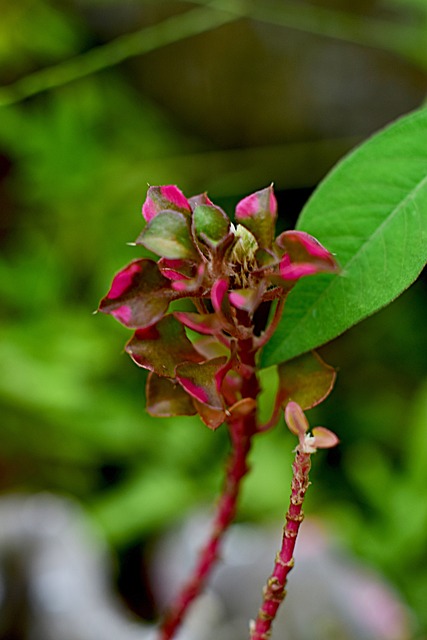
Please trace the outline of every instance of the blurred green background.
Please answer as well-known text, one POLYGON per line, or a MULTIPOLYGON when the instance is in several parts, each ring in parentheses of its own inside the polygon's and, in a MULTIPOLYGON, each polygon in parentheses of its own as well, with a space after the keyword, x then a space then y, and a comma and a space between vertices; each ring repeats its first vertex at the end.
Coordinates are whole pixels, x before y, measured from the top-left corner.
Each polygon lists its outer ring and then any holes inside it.
MULTIPOLYGON (((0 479, 2 493, 46 490, 76 497, 122 559, 198 506, 210 501, 219 488, 228 445, 225 430, 213 433, 193 419, 154 420, 144 412, 144 372, 133 365, 122 349, 130 334, 111 318, 92 314, 117 270, 140 255, 140 249, 126 245, 141 231, 140 209, 148 184, 176 183, 189 195, 207 190, 211 198, 231 212, 239 198, 274 181, 279 198, 281 227, 292 227, 303 204, 317 183, 344 153, 380 127, 424 103, 427 84, 427 2, 423 0, 271 0, 200 2, 129 0, 0 0, 0 195, 1 217, 0 402, 1 428, 0 479)), ((339 449, 316 456, 306 511, 328 517, 345 544, 391 580, 415 612, 421 634, 427 625, 427 506, 427 387, 426 282, 425 275, 395 303, 320 350, 324 358, 340 370, 335 392, 309 419, 334 429, 342 439, 339 449)), ((280 523, 289 491, 292 438, 282 426, 257 440, 252 456, 253 472, 245 484, 239 518, 280 523)), ((265 411, 272 399, 266 391, 265 411)))

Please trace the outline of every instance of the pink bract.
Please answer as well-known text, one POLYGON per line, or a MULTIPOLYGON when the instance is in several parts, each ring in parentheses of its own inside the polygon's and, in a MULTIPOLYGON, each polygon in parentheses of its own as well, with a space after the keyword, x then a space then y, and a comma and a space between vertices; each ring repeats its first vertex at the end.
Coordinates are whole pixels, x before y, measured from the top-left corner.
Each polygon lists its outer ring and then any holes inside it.
POLYGON ((134 275, 140 271, 140 265, 136 263, 131 263, 128 267, 117 274, 113 280, 110 290, 107 297, 112 300, 120 297, 131 285, 134 275))
POLYGON ((131 320, 132 316, 132 312, 128 305, 123 305, 115 309, 110 312, 118 321, 125 325, 127 325, 131 320))
POLYGON ((190 205, 188 201, 184 195, 178 187, 171 185, 166 185, 161 187, 161 195, 167 200, 174 204, 179 208, 186 209, 190 212, 191 210, 190 205))

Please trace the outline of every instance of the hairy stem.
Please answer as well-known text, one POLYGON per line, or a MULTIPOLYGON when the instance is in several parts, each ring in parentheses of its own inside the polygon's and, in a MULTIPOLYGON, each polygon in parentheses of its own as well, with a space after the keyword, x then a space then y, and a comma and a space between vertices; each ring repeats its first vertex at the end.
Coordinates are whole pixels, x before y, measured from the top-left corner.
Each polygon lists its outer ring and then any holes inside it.
POLYGON ((271 628, 279 607, 286 594, 286 588, 287 577, 294 564, 293 553, 300 525, 304 517, 302 506, 306 491, 309 485, 309 473, 311 465, 310 453, 303 452, 298 445, 293 466, 293 475, 291 488, 290 505, 286 515, 286 523, 283 531, 282 546, 276 557, 274 569, 263 590, 263 602, 259 610, 256 620, 251 622, 250 633, 250 640, 267 640, 271 635, 271 628))

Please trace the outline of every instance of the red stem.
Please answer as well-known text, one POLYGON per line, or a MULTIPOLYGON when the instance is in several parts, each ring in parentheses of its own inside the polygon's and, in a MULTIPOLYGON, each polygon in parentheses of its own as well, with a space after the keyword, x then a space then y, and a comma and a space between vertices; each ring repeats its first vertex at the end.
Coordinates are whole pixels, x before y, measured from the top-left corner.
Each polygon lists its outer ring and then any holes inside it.
POLYGON ((272 623, 281 603, 286 595, 286 588, 287 577, 294 564, 293 553, 300 525, 304 517, 302 506, 306 491, 309 485, 309 473, 311 465, 310 454, 302 452, 297 446, 295 459, 293 465, 293 475, 291 489, 290 505, 286 517, 286 522, 283 533, 282 546, 276 557, 274 569, 263 590, 263 602, 259 610, 257 619, 251 623, 250 634, 250 640, 266 640, 270 639, 272 623))
MULTIPOLYGON (((224 488, 219 500, 210 538, 202 549, 192 576, 179 595, 175 603, 166 615, 160 630, 159 640, 171 640, 174 636, 181 624, 188 608, 202 590, 218 558, 220 546, 223 536, 235 517, 241 482, 248 470, 247 460, 253 436, 257 430, 255 411, 248 415, 237 418, 229 423, 229 427, 232 444, 232 451, 227 467, 224 488)), ((239 355, 242 362, 254 367, 255 361, 252 339, 239 343, 239 355)), ((242 396, 256 398, 259 391, 258 381, 253 368, 253 374, 243 382, 242 391, 242 396)))
POLYGON ((218 557, 219 549, 222 538, 235 516, 240 485, 241 480, 248 471, 247 458, 251 444, 251 436, 246 436, 244 421, 240 419, 239 423, 234 423, 230 429, 234 447, 228 464, 224 490, 219 500, 210 538, 200 553, 196 567, 191 578, 181 591, 175 603, 165 617, 158 640, 171 640, 181 624, 188 607, 200 593, 218 557))

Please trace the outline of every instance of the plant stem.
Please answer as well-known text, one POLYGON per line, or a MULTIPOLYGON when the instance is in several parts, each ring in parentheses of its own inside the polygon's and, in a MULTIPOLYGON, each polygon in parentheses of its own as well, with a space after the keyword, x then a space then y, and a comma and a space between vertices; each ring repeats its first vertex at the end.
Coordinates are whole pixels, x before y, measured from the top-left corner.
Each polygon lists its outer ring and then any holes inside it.
POLYGON ((294 564, 293 553, 300 525, 304 517, 302 506, 306 491, 309 485, 309 473, 311 465, 310 453, 302 452, 298 445, 293 465, 293 475, 291 487, 290 505, 286 515, 286 523, 283 531, 282 546, 276 557, 274 569, 263 590, 263 601, 256 620, 251 622, 250 633, 250 640, 267 640, 271 635, 271 627, 280 605, 286 595, 286 588, 287 577, 294 564))
MULTIPOLYGON (((231 454, 227 465, 224 488, 219 500, 215 517, 210 537, 200 553, 193 575, 183 588, 175 603, 166 615, 160 630, 159 640, 171 640, 174 636, 182 622, 188 608, 202 590, 218 558, 220 546, 223 536, 234 519, 236 512, 241 483, 249 468, 247 461, 253 437, 256 433, 258 428, 255 410, 248 414, 229 419, 228 423, 232 447, 231 454)), ((237 358, 251 374, 242 377, 241 397, 256 399, 260 389, 256 371, 256 349, 254 345, 254 337, 241 340, 237 340, 237 358)), ((239 312, 239 321, 243 326, 250 327, 253 319, 245 312, 239 312)))
POLYGON ((218 558, 219 548, 224 534, 235 517, 241 480, 248 471, 247 458, 251 445, 252 435, 246 433, 246 418, 237 421, 230 425, 230 431, 233 447, 227 468, 224 490, 219 500, 210 538, 201 551, 194 571, 192 576, 179 595, 175 603, 165 617, 160 633, 159 640, 171 640, 181 624, 184 616, 189 606, 200 593, 206 582, 215 563, 218 558))

